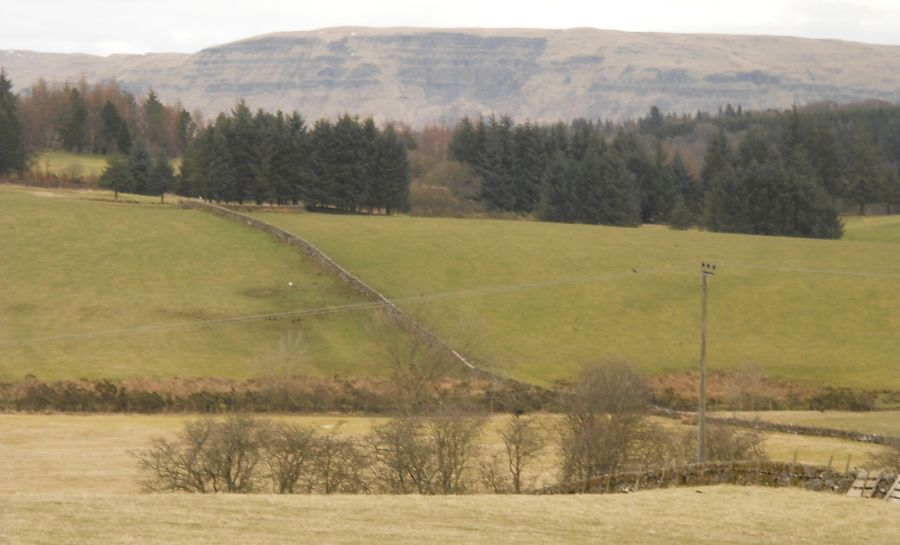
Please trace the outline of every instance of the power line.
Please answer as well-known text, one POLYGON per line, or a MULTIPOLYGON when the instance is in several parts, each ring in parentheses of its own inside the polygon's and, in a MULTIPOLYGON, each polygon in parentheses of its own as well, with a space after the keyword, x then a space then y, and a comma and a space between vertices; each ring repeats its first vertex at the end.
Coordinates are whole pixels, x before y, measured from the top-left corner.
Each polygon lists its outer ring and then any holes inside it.
MULTIPOLYGON (((87 340, 100 337, 111 337, 136 334, 161 332, 186 329, 300 317, 316 316, 375 309, 385 306, 385 302, 367 302, 344 305, 330 306, 261 314, 235 316, 215 319, 166 324, 146 325, 89 332, 18 339, 0 339, 0 346, 11 346, 71 340, 87 340)), ((500 294, 559 286, 583 284, 618 276, 630 276, 636 269, 617 271, 610 271, 596 275, 550 280, 542 282, 495 286, 409 297, 390 300, 396 305, 424 303, 438 300, 500 294)), ((764 270, 780 272, 793 272, 881 278, 900 278, 900 274, 833 270, 778 267, 770 267, 732 263, 730 268, 764 270)), ((650 268, 641 272, 659 273, 664 272, 681 272, 682 268, 672 269, 650 268)))

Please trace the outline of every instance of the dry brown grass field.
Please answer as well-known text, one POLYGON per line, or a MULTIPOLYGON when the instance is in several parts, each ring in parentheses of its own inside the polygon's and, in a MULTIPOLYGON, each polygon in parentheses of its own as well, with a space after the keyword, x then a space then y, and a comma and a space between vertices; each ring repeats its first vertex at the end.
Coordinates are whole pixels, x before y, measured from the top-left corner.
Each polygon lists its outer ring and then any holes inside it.
MULTIPOLYGON (((442 543, 491 544, 586 543, 715 544, 797 543, 814 545, 889 542, 897 530, 884 522, 897 515, 897 507, 883 502, 799 490, 725 486, 648 491, 630 495, 598 496, 320 496, 143 494, 138 483, 140 478, 132 452, 147 446, 151 437, 171 435, 182 426, 186 416, 1 414, 0 419, 0 543, 6 545, 183 544, 308 543, 351 544, 387 543, 396 544, 442 543)), ((871 446, 839 440, 771 434, 766 444, 773 459, 791 459, 797 451, 799 461, 824 463, 833 456, 838 466, 848 453, 856 464, 865 460, 871 446)), ((319 415, 272 417, 328 430, 338 428, 341 433, 363 434, 385 419, 365 416, 319 415)), ((483 444, 486 449, 500 448, 495 431, 504 417, 495 417, 487 424, 483 444)), ((540 461, 540 478, 553 480, 553 452, 540 461)), ((675 421, 657 419, 664 426, 681 426, 675 421)), ((554 416, 543 416, 544 424, 551 427, 554 416)))
POLYGON ((722 486, 651 491, 628 495, 530 496, 307 496, 89 495, 29 494, 0 496, 0 521, 4 543, 19 545, 168 544, 176 543, 232 545, 252 543, 281 544, 311 543, 320 544, 491 544, 735 544, 786 543, 815 545, 895 542, 897 507, 886 502, 796 490, 722 486))

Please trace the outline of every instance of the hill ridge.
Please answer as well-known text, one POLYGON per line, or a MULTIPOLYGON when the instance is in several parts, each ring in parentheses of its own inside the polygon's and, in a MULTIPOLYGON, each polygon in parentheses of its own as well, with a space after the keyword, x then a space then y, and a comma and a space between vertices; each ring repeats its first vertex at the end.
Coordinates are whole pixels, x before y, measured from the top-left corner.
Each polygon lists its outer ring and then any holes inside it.
POLYGON ((398 120, 417 126, 435 122, 452 122, 465 115, 509 114, 518 119, 549 121, 582 117, 624 120, 643 115, 655 104, 665 112, 713 111, 728 103, 754 109, 782 108, 824 101, 843 103, 873 99, 900 103, 900 46, 782 36, 705 34, 645 33, 587 28, 557 29, 508 29, 331 27, 322 29, 268 33, 209 47, 195 53, 158 53, 100 56, 0 50, 0 61, 19 90, 27 87, 39 77, 59 81, 116 79, 129 91, 143 95, 151 86, 167 101, 181 100, 188 109, 199 109, 209 116, 229 109, 242 97, 254 108, 297 110, 310 120, 349 112, 375 116, 377 121, 398 120))

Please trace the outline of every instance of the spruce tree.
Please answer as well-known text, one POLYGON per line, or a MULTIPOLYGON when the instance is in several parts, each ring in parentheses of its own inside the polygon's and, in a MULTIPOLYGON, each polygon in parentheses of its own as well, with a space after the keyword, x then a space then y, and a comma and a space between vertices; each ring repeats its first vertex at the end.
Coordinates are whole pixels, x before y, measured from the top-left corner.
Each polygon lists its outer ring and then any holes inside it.
POLYGON ((127 157, 130 172, 132 179, 132 192, 139 194, 156 194, 156 191, 151 192, 151 182, 150 177, 153 166, 152 160, 146 146, 142 140, 137 140, 132 146, 127 157))
POLYGON ((15 96, 12 92, 12 83, 7 77, 5 72, 0 68, 0 174, 15 171, 23 171, 25 167, 25 155, 21 129, 17 116, 17 101, 15 96))
POLYGON ((393 126, 389 125, 383 132, 378 142, 378 151, 377 156, 380 163, 378 170, 383 178, 384 184, 382 189, 383 193, 380 198, 381 205, 387 214, 391 214, 392 210, 399 210, 404 211, 409 209, 410 170, 407 158, 407 148, 398 136, 393 126))
POLYGON ((538 209, 538 216, 541 220, 568 223, 577 221, 576 212, 576 198, 573 185, 574 174, 571 160, 564 152, 557 152, 544 172, 542 182, 542 190, 540 203, 538 209))
POLYGON ((111 101, 107 100, 101 111, 101 117, 102 121, 101 132, 99 136, 101 153, 127 153, 128 149, 119 149, 120 139, 123 129, 127 135, 128 130, 126 125, 119 114, 117 109, 111 101))
POLYGON ((333 140, 334 144, 331 169, 335 200, 334 204, 340 209, 348 211, 354 211, 363 206, 367 200, 367 189, 368 184, 366 168, 367 155, 366 150, 366 141, 363 129, 357 118, 344 113, 334 125, 333 140))
POLYGON ((335 154, 336 146, 334 125, 329 120, 321 119, 315 123, 310 136, 311 154, 310 170, 312 174, 312 183, 308 195, 309 204, 324 206, 336 203, 337 195, 335 176, 335 154))
POLYGON ((514 148, 512 130, 512 120, 507 116, 497 118, 492 116, 487 125, 485 143, 475 167, 477 172, 482 179, 482 197, 488 209, 510 211, 514 210, 515 196, 515 190, 512 171, 514 162, 514 148))
POLYGON ((175 176, 172 167, 168 160, 160 155, 152 164, 147 181, 146 193, 149 195, 159 195, 160 199, 160 204, 164 202, 164 193, 174 188, 175 182, 175 176))
POLYGON ((66 120, 60 132, 63 146, 66 150, 80 152, 86 143, 86 130, 87 110, 84 100, 77 88, 70 88, 68 91, 68 112, 66 120))
POLYGON ((542 128, 536 124, 528 122, 515 127, 513 137, 514 153, 511 177, 512 201, 509 207, 516 212, 525 213, 534 211, 537 207, 540 199, 542 175, 548 161, 548 153, 543 141, 544 137, 542 128))
POLYGON ((117 201, 119 192, 133 192, 134 188, 134 181, 128 159, 122 155, 117 155, 109 159, 106 167, 100 176, 99 181, 100 187, 110 189, 114 191, 114 197, 117 201))

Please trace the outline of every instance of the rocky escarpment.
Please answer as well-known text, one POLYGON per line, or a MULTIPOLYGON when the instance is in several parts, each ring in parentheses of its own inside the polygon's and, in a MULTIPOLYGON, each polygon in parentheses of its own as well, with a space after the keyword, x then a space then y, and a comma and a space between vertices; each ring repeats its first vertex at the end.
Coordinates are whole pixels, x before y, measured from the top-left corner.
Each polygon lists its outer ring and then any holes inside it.
POLYGON ((429 122, 452 121, 466 114, 509 113, 516 118, 548 121, 583 116, 620 120, 644 114, 654 103, 667 112, 713 111, 727 103, 755 109, 780 108, 820 101, 847 102, 872 99, 900 102, 900 47, 782 37, 635 33, 589 29, 550 30, 520 29, 392 29, 338 28, 266 35, 205 49, 195 54, 116 55, 104 57, 1 51, 0 62, 20 89, 40 77, 58 81, 86 76, 90 81, 115 78, 127 89, 142 94, 152 85, 160 95, 211 114, 230 108, 238 98, 245 98, 255 108, 298 110, 308 118, 330 117, 346 111, 421 125, 429 122))

